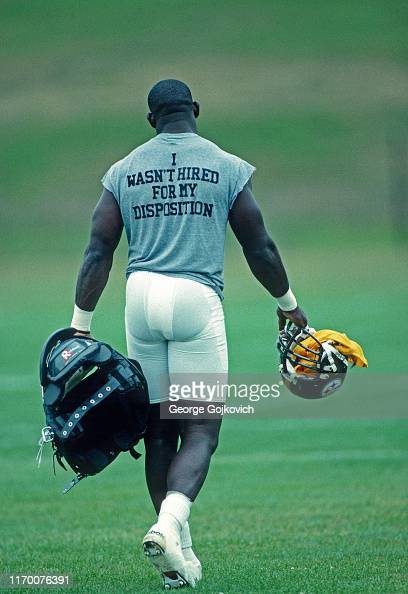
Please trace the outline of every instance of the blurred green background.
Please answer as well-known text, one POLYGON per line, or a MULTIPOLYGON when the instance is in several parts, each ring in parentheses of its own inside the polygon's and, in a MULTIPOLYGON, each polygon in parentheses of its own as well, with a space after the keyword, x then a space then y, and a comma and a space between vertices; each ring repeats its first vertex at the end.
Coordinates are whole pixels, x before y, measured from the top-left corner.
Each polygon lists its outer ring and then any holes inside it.
MULTIPOLYGON (((1 326, 11 341, 1 365, 7 370, 18 352, 20 332, 28 323, 22 312, 29 310, 30 343, 27 347, 36 350, 49 329, 69 323, 76 274, 87 239, 90 215, 101 189, 99 180, 110 164, 150 137, 152 132, 145 119, 147 90, 163 77, 178 77, 190 84, 195 97, 201 102, 200 133, 258 166, 253 185, 271 232, 281 248, 296 292, 315 326, 333 326, 355 335, 365 345, 372 369, 405 365, 402 348, 390 350, 399 338, 407 286, 404 265, 408 252, 393 229, 391 145, 408 129, 407 30, 406 2, 222 2, 95 2, 39 2, 1 2, 1 35, 4 43, 0 118, 3 149, 1 256, 5 280, 1 296, 8 313, 1 326)), ((236 242, 229 236, 226 260, 226 308, 231 336, 231 367, 269 368, 272 351, 264 348, 275 331, 272 302, 248 275, 236 242), (239 339, 243 320, 248 348, 239 339)), ((125 249, 118 253, 111 284, 96 314, 96 328, 108 338, 123 342, 122 308, 125 249)), ((31 370, 29 357, 23 363, 25 371, 31 370)))
MULTIPOLYGON (((87 240, 91 212, 101 190, 99 179, 112 163, 152 136, 145 118, 147 90, 160 78, 180 78, 189 84, 202 109, 198 132, 256 165, 254 190, 272 234, 281 249, 295 292, 315 327, 333 327, 362 342, 372 372, 406 372, 407 230, 407 193, 408 8, 406 1, 261 1, 96 1, 2 0, 0 7, 2 50, 0 113, 2 179, 0 255, 2 267, 0 333, 3 425, 1 443, 3 455, 2 492, 9 508, 6 568, 35 569, 42 558, 44 570, 52 568, 52 539, 40 534, 42 525, 53 533, 49 510, 63 521, 64 514, 81 508, 82 497, 92 499, 95 486, 85 485, 62 505, 48 467, 34 474, 35 440, 43 423, 37 377, 39 348, 50 331, 70 323, 76 275, 87 240)), ((405 421, 363 423, 360 429, 351 423, 280 425, 276 422, 226 422, 222 446, 215 460, 211 485, 201 498, 211 504, 221 486, 232 495, 238 471, 259 487, 253 503, 262 513, 271 490, 281 484, 287 503, 268 512, 272 527, 299 502, 290 497, 314 488, 315 502, 338 501, 335 517, 342 513, 344 484, 355 496, 355 518, 365 518, 366 505, 379 497, 376 515, 384 519, 383 537, 356 567, 350 560, 351 573, 328 581, 323 562, 302 581, 295 580, 282 555, 272 578, 280 584, 275 591, 400 592, 402 548, 392 549, 384 571, 386 582, 376 577, 382 551, 392 542, 401 543, 402 493, 407 491, 402 472, 407 445, 405 421), (271 459, 238 462, 241 433, 255 456, 269 448, 271 431, 275 436, 273 446, 283 457, 268 481, 271 459), (353 447, 367 454, 344 459, 342 471, 329 470, 334 458, 324 459, 323 451, 353 447), (321 452, 321 473, 292 459, 285 448, 301 454, 305 447, 321 452), (226 477, 221 471, 229 455, 238 466, 226 477), (353 476, 366 476, 365 487, 353 487, 353 476), (286 487, 297 474, 300 483, 286 487), (388 524, 389 509, 395 510, 388 524)), ((250 276, 236 243, 230 233, 227 241, 225 307, 232 371, 276 371, 274 302, 250 276)), ((214 579, 200 591, 273 591, 262 579, 279 551, 297 551, 305 564, 316 542, 309 538, 314 529, 323 536, 318 548, 323 559, 327 545, 336 559, 337 531, 325 515, 295 546, 299 525, 265 546, 260 524, 248 542, 262 542, 265 558, 248 560, 236 545, 234 566, 241 577, 258 576, 238 588, 235 574, 210 556, 217 555, 218 524, 209 537, 200 533, 212 572, 224 574, 225 581, 214 579)), ((125 350, 123 319, 126 246, 121 242, 109 283, 95 314, 94 334, 125 350)), ((94 481, 109 498, 113 513, 133 491, 133 463, 121 460, 94 481)), ((113 587, 119 577, 105 575, 105 587, 83 566, 78 591, 125 592, 127 586, 113 587)), ((370 515, 363 530, 344 537, 343 546, 355 546, 360 552, 378 537, 370 515)), ((89 551, 90 519, 81 515, 82 538, 77 550, 89 551)), ((135 565, 139 592, 153 575, 135 565)), ((235 503, 241 511, 240 522, 248 522, 248 499, 235 503)), ((139 532, 148 527, 151 512, 146 501, 139 532)), ((67 540, 59 565, 69 558, 67 540)), ((198 515, 211 523, 197 503, 198 515)), ((130 555, 124 543, 121 555, 130 555)), ((113 530, 105 514, 102 521, 113 530)))

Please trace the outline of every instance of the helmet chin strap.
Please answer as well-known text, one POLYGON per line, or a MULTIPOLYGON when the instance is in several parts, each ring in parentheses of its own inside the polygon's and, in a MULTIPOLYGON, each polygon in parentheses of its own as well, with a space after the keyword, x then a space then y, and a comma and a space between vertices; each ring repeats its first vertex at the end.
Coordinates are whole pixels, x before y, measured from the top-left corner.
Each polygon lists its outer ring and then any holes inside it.
POLYGON ((348 366, 348 362, 345 356, 341 353, 333 346, 331 342, 327 341, 321 344, 330 364, 329 366, 325 366, 324 369, 326 371, 331 371, 334 373, 339 372, 335 361, 333 357, 333 353, 348 366))
POLYGON ((329 347, 331 346, 330 343, 323 343, 322 345, 324 352, 326 355, 330 364, 329 366, 325 365, 323 369, 326 371, 330 371, 335 372, 337 371, 337 366, 336 368, 335 362, 332 355, 331 350, 329 347))

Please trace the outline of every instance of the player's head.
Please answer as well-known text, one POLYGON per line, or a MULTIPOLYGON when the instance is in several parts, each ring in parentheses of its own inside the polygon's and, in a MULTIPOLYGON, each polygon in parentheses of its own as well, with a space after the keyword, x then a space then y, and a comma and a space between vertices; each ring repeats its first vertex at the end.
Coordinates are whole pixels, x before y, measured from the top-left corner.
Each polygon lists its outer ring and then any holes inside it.
POLYGON ((197 118, 199 114, 199 106, 197 102, 193 101, 191 92, 188 86, 181 81, 174 79, 166 79, 160 81, 153 86, 148 95, 148 104, 150 111, 148 114, 148 121, 155 129, 159 120, 164 118, 169 119, 182 119, 197 118))

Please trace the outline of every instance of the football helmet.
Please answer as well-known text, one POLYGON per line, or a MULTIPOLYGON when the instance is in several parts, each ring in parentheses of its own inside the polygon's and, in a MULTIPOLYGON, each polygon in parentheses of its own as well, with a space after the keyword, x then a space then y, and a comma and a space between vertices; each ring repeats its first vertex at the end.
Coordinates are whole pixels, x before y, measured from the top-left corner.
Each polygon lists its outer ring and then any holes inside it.
POLYGON ((303 398, 312 399, 324 398, 339 389, 343 383, 350 364, 345 356, 329 341, 321 342, 315 335, 315 330, 309 327, 301 328, 290 322, 286 323, 285 329, 281 331, 277 343, 280 359, 279 369, 283 382, 292 393, 303 398))

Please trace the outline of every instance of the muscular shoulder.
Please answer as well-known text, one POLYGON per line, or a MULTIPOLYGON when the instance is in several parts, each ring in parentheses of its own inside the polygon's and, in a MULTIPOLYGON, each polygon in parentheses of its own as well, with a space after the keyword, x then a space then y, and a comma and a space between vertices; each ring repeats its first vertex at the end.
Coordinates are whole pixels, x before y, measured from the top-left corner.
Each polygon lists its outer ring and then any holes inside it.
POLYGON ((255 168, 240 157, 225 150, 213 142, 204 138, 200 137, 202 142, 201 145, 209 157, 215 161, 219 170, 224 172, 229 177, 235 178, 238 175, 242 168, 250 168, 253 172, 255 168))
POLYGON ((207 147, 211 151, 218 156, 221 160, 225 160, 227 162, 239 163, 242 160, 237 156, 224 150, 220 146, 213 142, 205 138, 201 137, 200 138, 203 146, 207 147))

